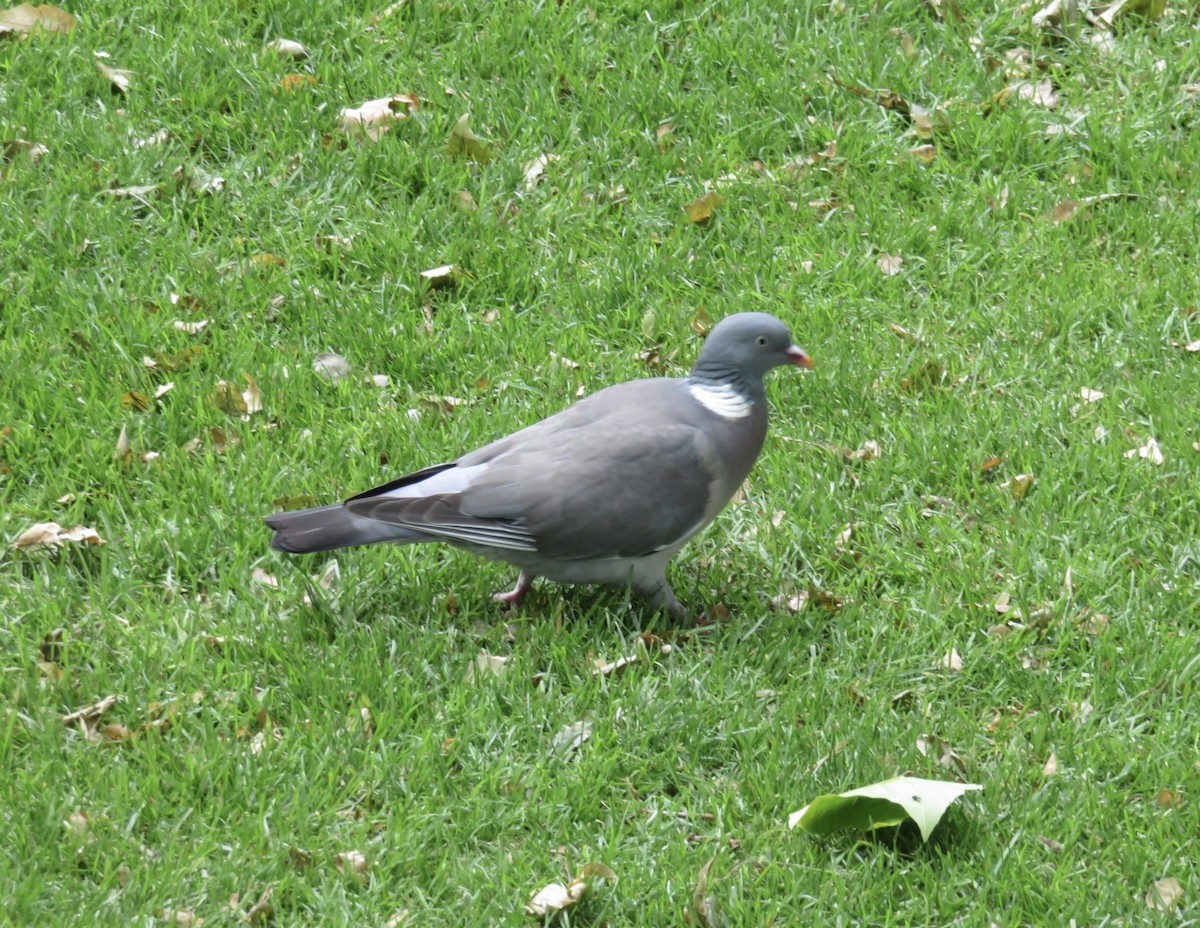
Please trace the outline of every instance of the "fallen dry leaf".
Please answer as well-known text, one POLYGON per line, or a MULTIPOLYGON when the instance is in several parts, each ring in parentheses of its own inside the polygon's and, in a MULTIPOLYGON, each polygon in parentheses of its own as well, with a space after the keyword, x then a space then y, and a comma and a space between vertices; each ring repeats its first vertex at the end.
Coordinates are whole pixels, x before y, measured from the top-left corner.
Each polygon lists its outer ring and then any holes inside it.
MULTIPOLYGON (((952 744, 948 739, 932 734, 921 734, 916 741, 916 746, 920 754, 932 760, 943 768, 954 771, 965 776, 967 772, 966 763, 954 749, 952 744)), ((895 696, 892 702, 896 702, 895 696)))
POLYGON ((1148 438, 1146 443, 1136 448, 1130 449, 1124 453, 1124 458, 1132 458, 1136 457, 1147 460, 1154 465, 1159 466, 1164 463, 1164 458, 1158 443, 1154 438, 1148 438))
POLYGON ((276 52, 280 57, 295 60, 303 60, 309 58, 309 53, 302 44, 296 41, 282 38, 279 38, 267 44, 267 48, 276 52))
POLYGON ((2 159, 5 164, 20 155, 27 155, 32 163, 36 163, 41 156, 48 153, 49 149, 44 145, 17 138, 0 141, 0 150, 2 150, 2 159))
POLYGON ((93 741, 98 739, 97 728, 100 718, 122 699, 117 695, 109 695, 95 703, 63 716, 62 720, 63 724, 70 726, 78 725, 87 739, 93 741))
POLYGON ((468 668, 466 678, 467 683, 473 683, 487 676, 500 676, 505 673, 512 661, 512 656, 493 655, 482 649, 476 656, 468 668))
POLYGON ((884 253, 876 261, 877 266, 882 273, 887 276, 892 276, 900 273, 904 258, 884 253))
POLYGON ((239 390, 236 384, 220 380, 209 400, 219 409, 231 415, 237 415, 244 421, 248 421, 252 413, 261 412, 263 408, 260 389, 250 375, 242 373, 247 385, 246 390, 239 390))
POLYGON ((273 885, 265 889, 252 907, 245 913, 244 918, 249 924, 254 925, 267 920, 273 913, 273 907, 270 901, 274 890, 273 885))
POLYGON ((1196 353, 1200 352, 1200 340, 1196 340, 1186 344, 1184 347, 1185 352, 1196 353))
POLYGON ((353 137, 363 136, 373 142, 378 141, 390 128, 393 123, 407 118, 419 105, 417 96, 411 94, 398 94, 368 101, 357 107, 349 107, 341 110, 340 121, 343 131, 353 137))
POLYGON ((147 198, 153 194, 158 194, 161 190, 161 185, 157 184, 123 187, 114 187, 105 189, 103 193, 114 198, 124 198, 133 199, 143 203, 148 203, 147 198))
POLYGON ((558 154, 545 153, 527 162, 523 168, 523 187, 525 191, 531 191, 542 179, 548 166, 559 160, 558 154))
POLYGON ((128 92, 132 75, 128 70, 110 67, 101 61, 97 61, 96 66, 101 76, 108 80, 114 94, 124 95, 128 92))
POLYGON ((1019 81, 1009 86, 1009 90, 1020 99, 1025 100, 1046 108, 1056 108, 1059 103, 1059 99, 1054 89, 1053 83, 1048 77, 1035 81, 1019 81))
POLYGON ((334 859, 335 865, 339 872, 357 877, 362 882, 366 882, 369 869, 369 864, 366 857, 360 852, 355 850, 350 850, 336 855, 334 859))
POLYGON ((941 666, 945 669, 955 672, 960 672, 963 668, 963 661, 959 653, 955 647, 952 647, 951 651, 944 655, 941 661, 941 666))
POLYGON ((616 880, 616 875, 610 868, 603 864, 592 862, 584 865, 576 876, 565 886, 558 883, 549 884, 535 893, 525 905, 524 910, 526 915, 547 920, 552 916, 578 901, 587 889, 589 878, 599 879, 616 880))
POLYGON ((314 360, 312 366, 313 371, 324 380, 336 384, 351 373, 350 363, 341 355, 331 352, 326 352, 317 355, 314 360))
POLYGON ((20 549, 52 545, 59 548, 68 543, 100 545, 105 543, 94 529, 80 526, 65 530, 56 522, 36 523, 17 537, 13 542, 13 546, 20 549))
POLYGON ((1043 777, 1052 777, 1058 773, 1058 763, 1056 753, 1052 752, 1043 765, 1042 770, 1043 777))
POLYGON ((278 579, 260 567, 255 567, 252 572, 251 579, 255 582, 276 590, 280 588, 280 583, 278 579))
POLYGON ((937 153, 936 146, 931 144, 925 144, 913 147, 908 150, 909 155, 921 161, 926 164, 930 164, 936 159, 937 153))
POLYGON ((728 198, 714 191, 710 191, 704 195, 683 207, 689 221, 695 224, 703 225, 710 221, 716 208, 728 198))
POLYGON ((467 190, 459 189, 453 196, 452 201, 457 209, 465 213, 470 214, 474 213, 478 210, 478 206, 471 193, 467 190))
POLYGON ((28 3, 23 3, 16 7, 0 12, 0 38, 18 37, 23 40, 39 32, 64 34, 69 33, 75 28, 76 20, 72 15, 52 5, 44 4, 36 7, 28 3))
POLYGON ((1116 200, 1129 199, 1138 199, 1138 194, 1113 193, 1096 195, 1078 200, 1068 198, 1042 214, 1043 218, 1058 224, 1069 220, 1078 215, 1084 219, 1091 215, 1092 207, 1100 203, 1116 200))
POLYGON ((1062 31, 1074 26, 1078 19, 1079 13, 1077 0, 1052 0, 1049 4, 1036 12, 1030 20, 1035 29, 1062 31))
POLYGON ((570 724, 561 729, 553 740, 551 750, 565 759, 572 755, 591 737, 593 726, 591 720, 585 719, 570 724))
POLYGON ((277 93, 292 93, 304 87, 314 87, 317 83, 317 78, 310 74, 288 73, 279 78, 278 86, 275 91, 277 93))
POLYGON ((199 320, 191 322, 186 322, 182 320, 174 320, 173 327, 179 331, 189 335, 199 335, 209 324, 209 320, 199 320))
POLYGON ((200 928, 204 920, 188 910, 165 908, 156 913, 158 918, 179 928, 200 928))
POLYGON ((1105 26, 1111 27, 1115 20, 1121 17, 1132 15, 1142 16, 1148 19, 1159 19, 1166 10, 1166 0, 1118 0, 1105 9, 1097 18, 1097 22, 1105 26))
POLYGON ((447 152, 453 158, 463 157, 467 160, 482 164, 489 162, 493 156, 487 144, 471 130, 469 114, 464 114, 456 120, 447 142, 447 152))
POLYGON ((1019 474, 1001 484, 1000 488, 1008 491, 1014 501, 1019 502, 1025 497, 1036 481, 1035 475, 1031 473, 1019 474))
POLYGON ((1172 913, 1177 910, 1179 902, 1183 895, 1183 889, 1178 879, 1173 877, 1168 877, 1154 881, 1145 898, 1145 904, 1148 909, 1172 913))
POLYGON ((889 328, 897 337, 915 344, 922 345, 926 344, 925 339, 921 336, 896 323, 889 323, 889 328))
POLYGON ((441 289, 453 287, 465 275, 456 265, 447 264, 420 272, 420 278, 432 289, 441 289))
POLYGON ((1104 398, 1107 395, 1101 391, 1092 389, 1085 386, 1080 388, 1080 396, 1085 402, 1094 403, 1104 398))
POLYGON ((715 907, 715 901, 708 893, 709 874, 712 864, 718 859, 715 854, 699 870, 692 897, 692 914, 702 928, 716 928, 723 920, 718 919, 715 907))
POLYGON ((131 445, 127 433, 127 426, 123 424, 116 444, 114 450, 113 459, 119 463, 128 463, 132 457, 131 445))

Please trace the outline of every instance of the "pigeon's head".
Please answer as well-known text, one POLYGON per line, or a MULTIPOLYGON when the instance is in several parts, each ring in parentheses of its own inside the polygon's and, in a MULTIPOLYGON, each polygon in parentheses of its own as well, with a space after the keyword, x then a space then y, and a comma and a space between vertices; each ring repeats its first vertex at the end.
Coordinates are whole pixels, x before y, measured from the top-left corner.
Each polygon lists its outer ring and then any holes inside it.
POLYGON ((806 352, 792 343, 790 334, 785 324, 774 316, 765 313, 747 312, 723 318, 711 331, 704 345, 696 365, 695 373, 712 372, 736 372, 742 376, 759 379, 776 366, 791 364, 808 369, 812 368, 813 362, 806 352))

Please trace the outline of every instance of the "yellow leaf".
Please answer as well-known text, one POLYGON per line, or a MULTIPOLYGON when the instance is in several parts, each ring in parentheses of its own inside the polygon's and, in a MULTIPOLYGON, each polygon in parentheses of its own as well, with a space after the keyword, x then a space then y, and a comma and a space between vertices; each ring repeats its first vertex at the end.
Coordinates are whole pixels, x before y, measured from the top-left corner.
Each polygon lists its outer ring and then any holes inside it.
POLYGON ((362 136, 373 142, 379 140, 388 130, 392 123, 405 119, 419 107, 418 98, 413 94, 398 94, 368 101, 357 107, 344 108, 341 112, 340 119, 343 131, 352 136, 362 136))
POLYGON ((25 39, 38 32, 67 34, 72 31, 76 23, 75 17, 66 12, 47 3, 36 7, 28 3, 23 3, 16 7, 0 12, 0 39, 11 37, 19 37, 25 39))
POLYGON ((275 90, 276 93, 283 92, 293 92, 302 88, 316 86, 317 80, 315 76, 306 74, 290 73, 281 77, 279 81, 279 85, 275 90))
POLYGON ((128 70, 110 67, 98 60, 95 65, 100 74, 109 81, 113 94, 125 95, 128 91, 132 74, 128 70))
POLYGON ((452 158, 463 156, 468 160, 481 164, 485 164, 491 160, 493 155, 487 145, 471 129, 469 123, 469 114, 464 114, 456 120, 447 143, 447 151, 452 158))
POLYGON ((694 201, 685 205, 684 210, 690 222, 697 224, 705 224, 710 221, 716 208, 725 201, 726 197, 713 191, 711 191, 694 201))

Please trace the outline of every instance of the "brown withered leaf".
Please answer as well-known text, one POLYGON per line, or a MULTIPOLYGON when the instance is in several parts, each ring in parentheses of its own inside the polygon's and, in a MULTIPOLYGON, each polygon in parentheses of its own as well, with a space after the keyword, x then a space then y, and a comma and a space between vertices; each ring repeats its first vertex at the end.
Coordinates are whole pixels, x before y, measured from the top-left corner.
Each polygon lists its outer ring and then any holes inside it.
POLYGON ((901 381, 900 388, 907 393, 917 394, 941 386, 946 377, 945 368, 937 361, 929 360, 911 370, 901 381))
POLYGON ((341 355, 331 352, 325 352, 315 356, 312 367, 314 372, 324 380, 336 384, 351 373, 351 367, 348 361, 341 355))
POLYGON ((533 190, 544 177, 547 167, 561 158, 558 154, 544 153, 526 163, 523 167, 523 188, 526 192, 533 190))
POLYGON ((823 149, 793 159, 782 165, 781 170, 793 175, 804 173, 810 168, 822 163, 834 160, 837 154, 837 140, 830 140, 823 149))
POLYGON ((1177 910, 1179 902, 1183 895, 1183 889, 1178 879, 1173 877, 1167 877, 1162 879, 1155 880, 1146 894, 1145 899, 1145 904, 1148 909, 1172 913, 1177 910))
POLYGON ((244 915, 244 920, 252 926, 266 921, 273 913, 273 907, 270 901, 274 890, 274 886, 268 886, 261 894, 256 902, 244 915))
POLYGON ((567 885, 552 883, 533 894, 524 908, 525 915, 546 920, 578 901, 589 887, 589 880, 602 879, 613 881, 617 879, 616 874, 606 865, 595 862, 590 862, 582 867, 577 875, 569 880, 567 885))
POLYGON ((283 38, 278 38, 269 43, 266 47, 275 52, 282 58, 299 61, 307 59, 309 54, 305 47, 299 42, 283 38))
POLYGON ((106 544, 95 530, 81 525, 70 529, 65 529, 56 522, 35 523, 13 541, 13 546, 20 549, 43 546, 61 547, 69 543, 96 545, 106 544))
POLYGON ((690 222, 702 225, 710 221, 716 208, 726 200, 725 196, 714 191, 710 191, 704 195, 683 207, 690 222))
POLYGON ((693 892, 691 913, 702 928, 716 928, 723 920, 718 918, 714 899, 708 895, 709 874, 712 865, 718 857, 714 855, 699 870, 693 892))
POLYGON ((195 915, 191 910, 165 908, 157 911, 156 917, 170 925, 174 925, 178 928, 199 928, 203 924, 204 919, 195 915))
POLYGON ((27 155, 32 163, 36 163, 42 155, 47 154, 49 149, 44 145, 17 138, 0 141, 0 149, 3 163, 7 163, 21 155, 27 155))
POLYGON ((1034 28, 1042 30, 1050 30, 1060 33, 1074 26, 1078 22, 1079 10, 1077 0, 1050 0, 1052 1, 1035 13, 1030 21, 1034 28))
POLYGON ((463 157, 466 161, 472 161, 479 164, 485 164, 491 160, 493 155, 490 149, 484 141, 470 129, 470 114, 464 114, 455 121, 447 142, 446 149, 451 158, 463 157))
POLYGON ((138 411, 145 411, 152 405, 150 397, 136 391, 128 391, 122 395, 121 402, 122 408, 127 409, 132 409, 138 411))
POLYGON ((63 724, 70 726, 78 725, 88 738, 95 737, 98 724, 101 717, 111 709, 117 702, 121 701, 121 697, 117 695, 109 695, 94 703, 61 717, 63 724))
POLYGON ((175 320, 172 325, 176 330, 188 335, 199 335, 209 324, 209 320, 198 320, 190 322, 179 320, 175 320))
POLYGON ((1111 193, 1092 196, 1077 200, 1069 198, 1064 200, 1051 209, 1042 214, 1042 218, 1049 220, 1056 224, 1068 221, 1078 216, 1082 218, 1090 218, 1093 207, 1097 204, 1114 200, 1130 200, 1139 198, 1137 194, 1117 193, 1111 193))
POLYGON ((132 75, 130 71, 109 66, 102 61, 97 61, 96 66, 101 76, 108 80, 113 94, 125 96, 128 92, 132 75))
POLYGON ((949 740, 934 734, 921 734, 916 741, 916 746, 920 754, 932 760, 940 766, 965 776, 967 772, 966 765, 961 756, 957 754, 949 740))
POLYGON ((1017 502, 1021 501, 1025 497, 1036 482, 1036 476, 1030 472, 1016 475, 1011 479, 1000 484, 1000 488, 1008 491, 1013 500, 1017 502))
POLYGON ((926 164, 930 164, 937 158, 937 150, 935 145, 931 144, 924 144, 908 149, 909 155, 921 161, 926 164))
POLYGON ((342 130, 352 137, 363 137, 372 142, 378 141, 390 128, 392 124, 405 119, 420 106, 415 94, 397 94, 368 101, 357 107, 350 107, 342 109, 339 117, 342 130))
POLYGON ((1161 466, 1165 460, 1157 440, 1152 437, 1147 439, 1145 443, 1139 447, 1127 450, 1124 454, 1124 458, 1140 458, 1148 461, 1155 466, 1161 466))
POLYGON ((485 650, 481 650, 469 666, 466 675, 466 682, 473 683, 486 677, 493 676, 502 676, 507 670, 512 661, 512 656, 493 655, 485 650))
POLYGON ((23 3, 16 7, 0 12, 0 39, 9 38, 19 38, 24 40, 40 32, 63 34, 70 33, 76 25, 75 17, 65 11, 49 4, 43 4, 36 7, 29 3, 23 3))
POLYGON ((268 271, 285 266, 287 261, 277 255, 269 252, 258 252, 249 256, 249 262, 252 268, 259 271, 268 271))
POLYGON ((1103 26, 1110 27, 1119 18, 1132 15, 1139 16, 1149 19, 1159 19, 1164 13, 1167 5, 1166 0, 1118 0, 1106 8, 1097 18, 1097 22, 1103 26))
POLYGON ((360 851, 352 850, 335 855, 334 862, 338 872, 355 877, 361 882, 365 883, 368 877, 369 863, 366 858, 360 851))
POLYGON ((161 184, 151 184, 122 187, 114 187, 106 188, 103 193, 116 199, 131 199, 148 205, 148 198, 161 192, 161 184))
POLYGON ((306 87, 314 87, 317 83, 317 78, 310 74, 291 73, 283 75, 280 79, 274 93, 292 93, 297 91, 306 87))
POLYGON ((469 214, 475 213, 478 209, 478 205, 470 192, 461 188, 453 194, 452 201, 455 207, 460 211, 469 214))
POLYGON ((950 128, 950 121, 944 109, 940 107, 931 111, 919 104, 913 103, 891 90, 886 88, 876 90, 862 87, 844 82, 835 76, 829 75, 831 81, 843 89, 855 94, 872 100, 884 109, 896 112, 911 122, 919 138, 930 138, 935 130, 944 131, 950 128))
POLYGON ((454 287, 464 276, 464 272, 454 264, 447 264, 422 271, 419 275, 423 283, 432 289, 444 289, 454 287))
POLYGON ((236 415, 247 422, 253 413, 261 412, 263 408, 260 389, 254 379, 247 374, 242 373, 248 387, 241 391, 236 384, 222 380, 218 382, 210 400, 218 409, 231 415, 236 415))
POLYGON ((893 276, 900 273, 903 263, 903 258, 899 256, 893 256, 884 252, 876 261, 877 266, 882 273, 886 276, 893 276))

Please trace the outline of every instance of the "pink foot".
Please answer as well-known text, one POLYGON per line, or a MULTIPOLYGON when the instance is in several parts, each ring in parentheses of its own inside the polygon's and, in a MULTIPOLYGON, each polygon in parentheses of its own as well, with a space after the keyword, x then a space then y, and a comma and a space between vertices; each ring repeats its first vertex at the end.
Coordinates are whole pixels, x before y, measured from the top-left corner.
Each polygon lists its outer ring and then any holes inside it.
POLYGON ((493 600, 519 606, 526 595, 532 588, 535 576, 521 570, 516 585, 511 591, 493 594, 493 600))

